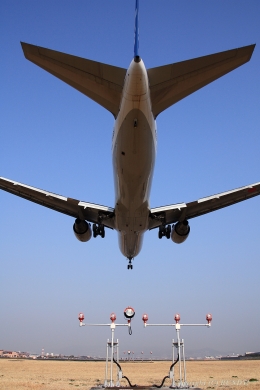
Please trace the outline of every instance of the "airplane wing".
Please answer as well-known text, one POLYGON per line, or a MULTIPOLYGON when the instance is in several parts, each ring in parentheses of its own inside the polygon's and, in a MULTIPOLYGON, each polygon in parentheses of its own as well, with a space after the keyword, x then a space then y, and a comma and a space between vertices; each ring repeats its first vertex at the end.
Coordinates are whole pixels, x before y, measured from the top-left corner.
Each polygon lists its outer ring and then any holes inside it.
POLYGON ((169 107, 189 95, 210 83, 231 71, 249 61, 252 55, 255 45, 251 45, 240 48, 226 51, 189 60, 149 69, 147 71, 149 79, 152 105, 152 110, 155 117, 169 107))
POLYGON ((200 216, 234 204, 251 198, 260 195, 260 182, 247 186, 199 199, 199 200, 188 203, 183 203, 155 208, 151 209, 149 225, 149 230, 158 227, 163 224, 170 224, 200 216))
POLYGON ((86 220, 93 223, 98 223, 102 222, 106 227, 114 228, 114 209, 109 207, 90 203, 66 197, 56 194, 7 179, 0 177, 0 189, 8 192, 43 206, 81 220, 86 220))
POLYGON ((33 45, 21 42, 22 48, 26 59, 27 59, 76 89, 107 109, 116 117, 118 113, 124 80, 126 73, 126 69, 101 63, 75 56, 33 45))

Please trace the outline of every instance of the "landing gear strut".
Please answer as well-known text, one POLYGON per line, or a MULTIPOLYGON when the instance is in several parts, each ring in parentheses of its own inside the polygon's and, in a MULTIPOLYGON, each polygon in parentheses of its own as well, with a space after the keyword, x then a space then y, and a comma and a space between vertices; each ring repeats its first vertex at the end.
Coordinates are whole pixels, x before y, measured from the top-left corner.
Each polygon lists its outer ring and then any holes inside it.
POLYGON ((132 262, 133 258, 128 258, 129 264, 128 262, 127 269, 133 269, 133 267, 132 262))
POLYGON ((158 236, 160 240, 164 235, 167 239, 170 239, 171 233, 171 225, 161 225, 159 228, 158 236))
POLYGON ((103 239, 105 236, 105 232, 104 225, 102 224, 93 224, 92 228, 93 232, 93 237, 96 238, 99 234, 103 239))

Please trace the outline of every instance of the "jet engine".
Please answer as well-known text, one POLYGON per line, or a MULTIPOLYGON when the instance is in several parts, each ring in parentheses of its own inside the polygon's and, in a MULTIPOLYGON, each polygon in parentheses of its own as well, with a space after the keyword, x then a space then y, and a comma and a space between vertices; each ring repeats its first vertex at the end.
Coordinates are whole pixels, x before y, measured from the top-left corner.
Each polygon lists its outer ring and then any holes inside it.
POLYGON ((75 235, 78 240, 82 242, 86 242, 90 240, 92 236, 92 233, 90 224, 85 221, 78 218, 77 218, 73 226, 73 230, 75 235))
POLYGON ((172 226, 171 237, 172 241, 178 244, 183 243, 187 238, 190 232, 190 228, 189 224, 187 220, 182 221, 184 222, 179 222, 172 226))

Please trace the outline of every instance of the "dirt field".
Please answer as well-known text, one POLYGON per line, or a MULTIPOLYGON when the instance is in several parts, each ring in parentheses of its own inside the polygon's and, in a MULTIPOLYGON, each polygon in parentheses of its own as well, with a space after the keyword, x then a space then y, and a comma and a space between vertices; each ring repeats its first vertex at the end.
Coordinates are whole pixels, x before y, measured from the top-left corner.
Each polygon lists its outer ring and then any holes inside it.
MULTIPOLYGON (((71 390, 75 387, 83 388, 87 390, 96 385, 103 385, 105 370, 105 362, 44 361, 9 359, 0 359, 0 390, 23 390, 27 389, 36 390, 71 390)), ((256 361, 217 361, 187 362, 187 379, 190 384, 194 384, 204 389, 253 390, 260 389, 260 360, 256 361), (253 378, 259 381, 248 381, 253 378)), ((143 363, 122 363, 123 374, 129 377, 132 384, 147 385, 160 384, 163 377, 168 375, 169 367, 169 362, 149 362, 143 363)), ((169 387, 170 381, 166 380, 165 385, 169 387)), ((126 381, 122 380, 121 385, 127 385, 126 381)), ((176 364, 176 378, 178 369, 176 364)), ((114 373, 116 373, 116 368, 114 365, 114 373)))

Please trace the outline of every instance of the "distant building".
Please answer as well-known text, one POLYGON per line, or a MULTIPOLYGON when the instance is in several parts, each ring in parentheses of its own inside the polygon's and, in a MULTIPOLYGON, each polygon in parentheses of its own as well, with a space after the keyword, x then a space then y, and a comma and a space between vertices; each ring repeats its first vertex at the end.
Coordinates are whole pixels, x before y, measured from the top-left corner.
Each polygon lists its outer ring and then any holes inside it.
POLYGON ((246 352, 245 354, 245 358, 258 358, 259 360, 260 356, 260 352, 246 352))
POLYGON ((29 357, 31 359, 36 359, 40 356, 37 354, 30 354, 29 357))
POLYGON ((18 353, 13 351, 3 351, 3 355, 1 356, 8 358, 16 358, 18 357, 18 353))
POLYGON ((29 357, 29 353, 27 352, 20 352, 18 354, 20 359, 21 358, 28 358, 29 357))

